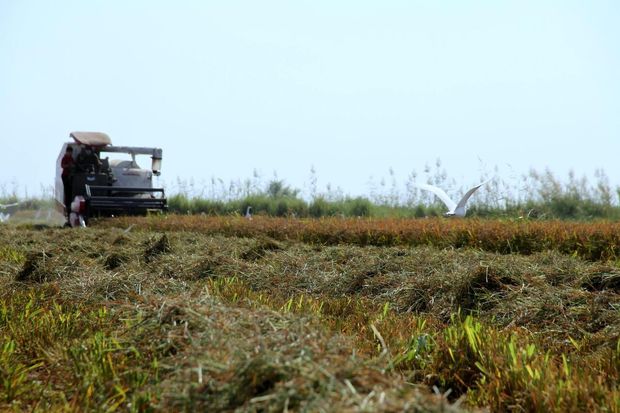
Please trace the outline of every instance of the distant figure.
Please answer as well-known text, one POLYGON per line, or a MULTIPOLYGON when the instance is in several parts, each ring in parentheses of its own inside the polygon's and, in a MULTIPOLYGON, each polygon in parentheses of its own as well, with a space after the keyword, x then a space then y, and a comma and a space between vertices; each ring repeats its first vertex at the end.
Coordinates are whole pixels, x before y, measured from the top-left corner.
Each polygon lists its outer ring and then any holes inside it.
POLYGON ((101 166, 101 161, 97 155, 90 146, 85 146, 77 157, 77 165, 80 170, 91 173, 99 173, 101 166))
POLYGON ((245 217, 246 219, 251 220, 252 218, 251 212, 252 208, 251 206, 248 206, 246 210, 245 217))
POLYGON ((65 214, 68 220, 70 212, 70 205, 72 197, 71 191, 72 187, 72 174, 75 167, 75 162, 73 158, 73 148, 70 146, 68 146, 64 155, 61 161, 62 175, 63 188, 64 192, 64 196, 65 214))

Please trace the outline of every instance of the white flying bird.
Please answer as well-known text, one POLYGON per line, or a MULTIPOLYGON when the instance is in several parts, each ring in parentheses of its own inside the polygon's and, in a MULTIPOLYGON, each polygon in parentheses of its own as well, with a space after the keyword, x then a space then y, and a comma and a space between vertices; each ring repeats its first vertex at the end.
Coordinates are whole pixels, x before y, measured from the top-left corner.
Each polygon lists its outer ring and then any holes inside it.
POLYGON ((16 203, 6 204, 0 204, 0 209, 6 209, 20 205, 19 204, 19 202, 14 202, 16 203))
POLYGON ((0 212, 0 222, 7 222, 13 212, 14 207, 16 207, 19 205, 19 201, 14 203, 8 204, 0 204, 0 211, 8 210, 8 212, 0 212))
POLYGON ((431 185, 425 184, 419 184, 418 187, 425 190, 432 192, 440 198, 443 202, 450 210, 444 214, 447 216, 453 216, 464 217, 466 213, 466 204, 469 199, 474 192, 483 185, 489 181, 486 181, 468 190, 458 203, 456 203, 447 195, 445 191, 440 188, 431 185))

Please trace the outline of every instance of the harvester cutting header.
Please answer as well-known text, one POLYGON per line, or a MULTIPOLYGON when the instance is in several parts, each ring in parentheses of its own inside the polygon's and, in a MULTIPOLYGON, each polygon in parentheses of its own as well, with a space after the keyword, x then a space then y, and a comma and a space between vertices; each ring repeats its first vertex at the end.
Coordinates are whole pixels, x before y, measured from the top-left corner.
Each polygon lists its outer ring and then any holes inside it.
POLYGON ((69 135, 75 141, 64 143, 56 163, 55 198, 57 207, 67 218, 67 223, 72 226, 85 226, 89 218, 95 216, 108 216, 126 214, 145 214, 151 210, 162 211, 168 207, 163 188, 153 188, 153 177, 160 174, 162 158, 162 148, 113 146, 108 135, 98 132, 73 132, 69 135), (151 155, 151 169, 142 169, 136 161, 136 155, 151 155), (123 155, 125 159, 111 159, 101 154, 123 155))

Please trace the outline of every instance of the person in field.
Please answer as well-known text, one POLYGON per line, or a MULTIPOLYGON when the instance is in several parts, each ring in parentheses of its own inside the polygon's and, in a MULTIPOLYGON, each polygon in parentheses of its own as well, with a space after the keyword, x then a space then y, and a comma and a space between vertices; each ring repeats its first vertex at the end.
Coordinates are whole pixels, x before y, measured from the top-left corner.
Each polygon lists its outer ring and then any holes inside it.
POLYGON ((61 161, 62 175, 63 188, 64 192, 64 197, 65 213, 68 219, 70 212, 71 195, 72 183, 72 173, 75 167, 75 162, 73 158, 73 148, 70 146, 68 146, 64 155, 61 161))
POLYGON ((93 173, 99 173, 101 166, 101 162, 95 151, 90 146, 86 146, 78 155, 77 162, 78 168, 86 172, 93 173))

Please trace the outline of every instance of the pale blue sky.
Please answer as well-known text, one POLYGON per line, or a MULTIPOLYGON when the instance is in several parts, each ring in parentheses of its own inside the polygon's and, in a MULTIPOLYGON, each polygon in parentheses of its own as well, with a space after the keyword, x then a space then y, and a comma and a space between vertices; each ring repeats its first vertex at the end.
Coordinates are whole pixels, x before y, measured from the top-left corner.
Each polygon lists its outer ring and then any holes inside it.
POLYGON ((162 178, 171 183, 178 178, 196 180, 250 178, 255 168, 268 178, 275 172, 293 186, 302 188, 314 164, 322 188, 329 182, 353 195, 369 193, 368 178, 386 176, 391 166, 400 182, 440 157, 452 177, 462 184, 476 183, 482 169, 507 168, 517 174, 547 168, 564 177, 572 167, 579 176, 603 167, 614 184, 620 184, 620 2, 614 1, 88 1, 0 0, 0 183, 15 180, 32 193, 53 180, 54 163, 61 145, 73 129, 108 132, 115 144, 163 147, 164 155, 162 178))

